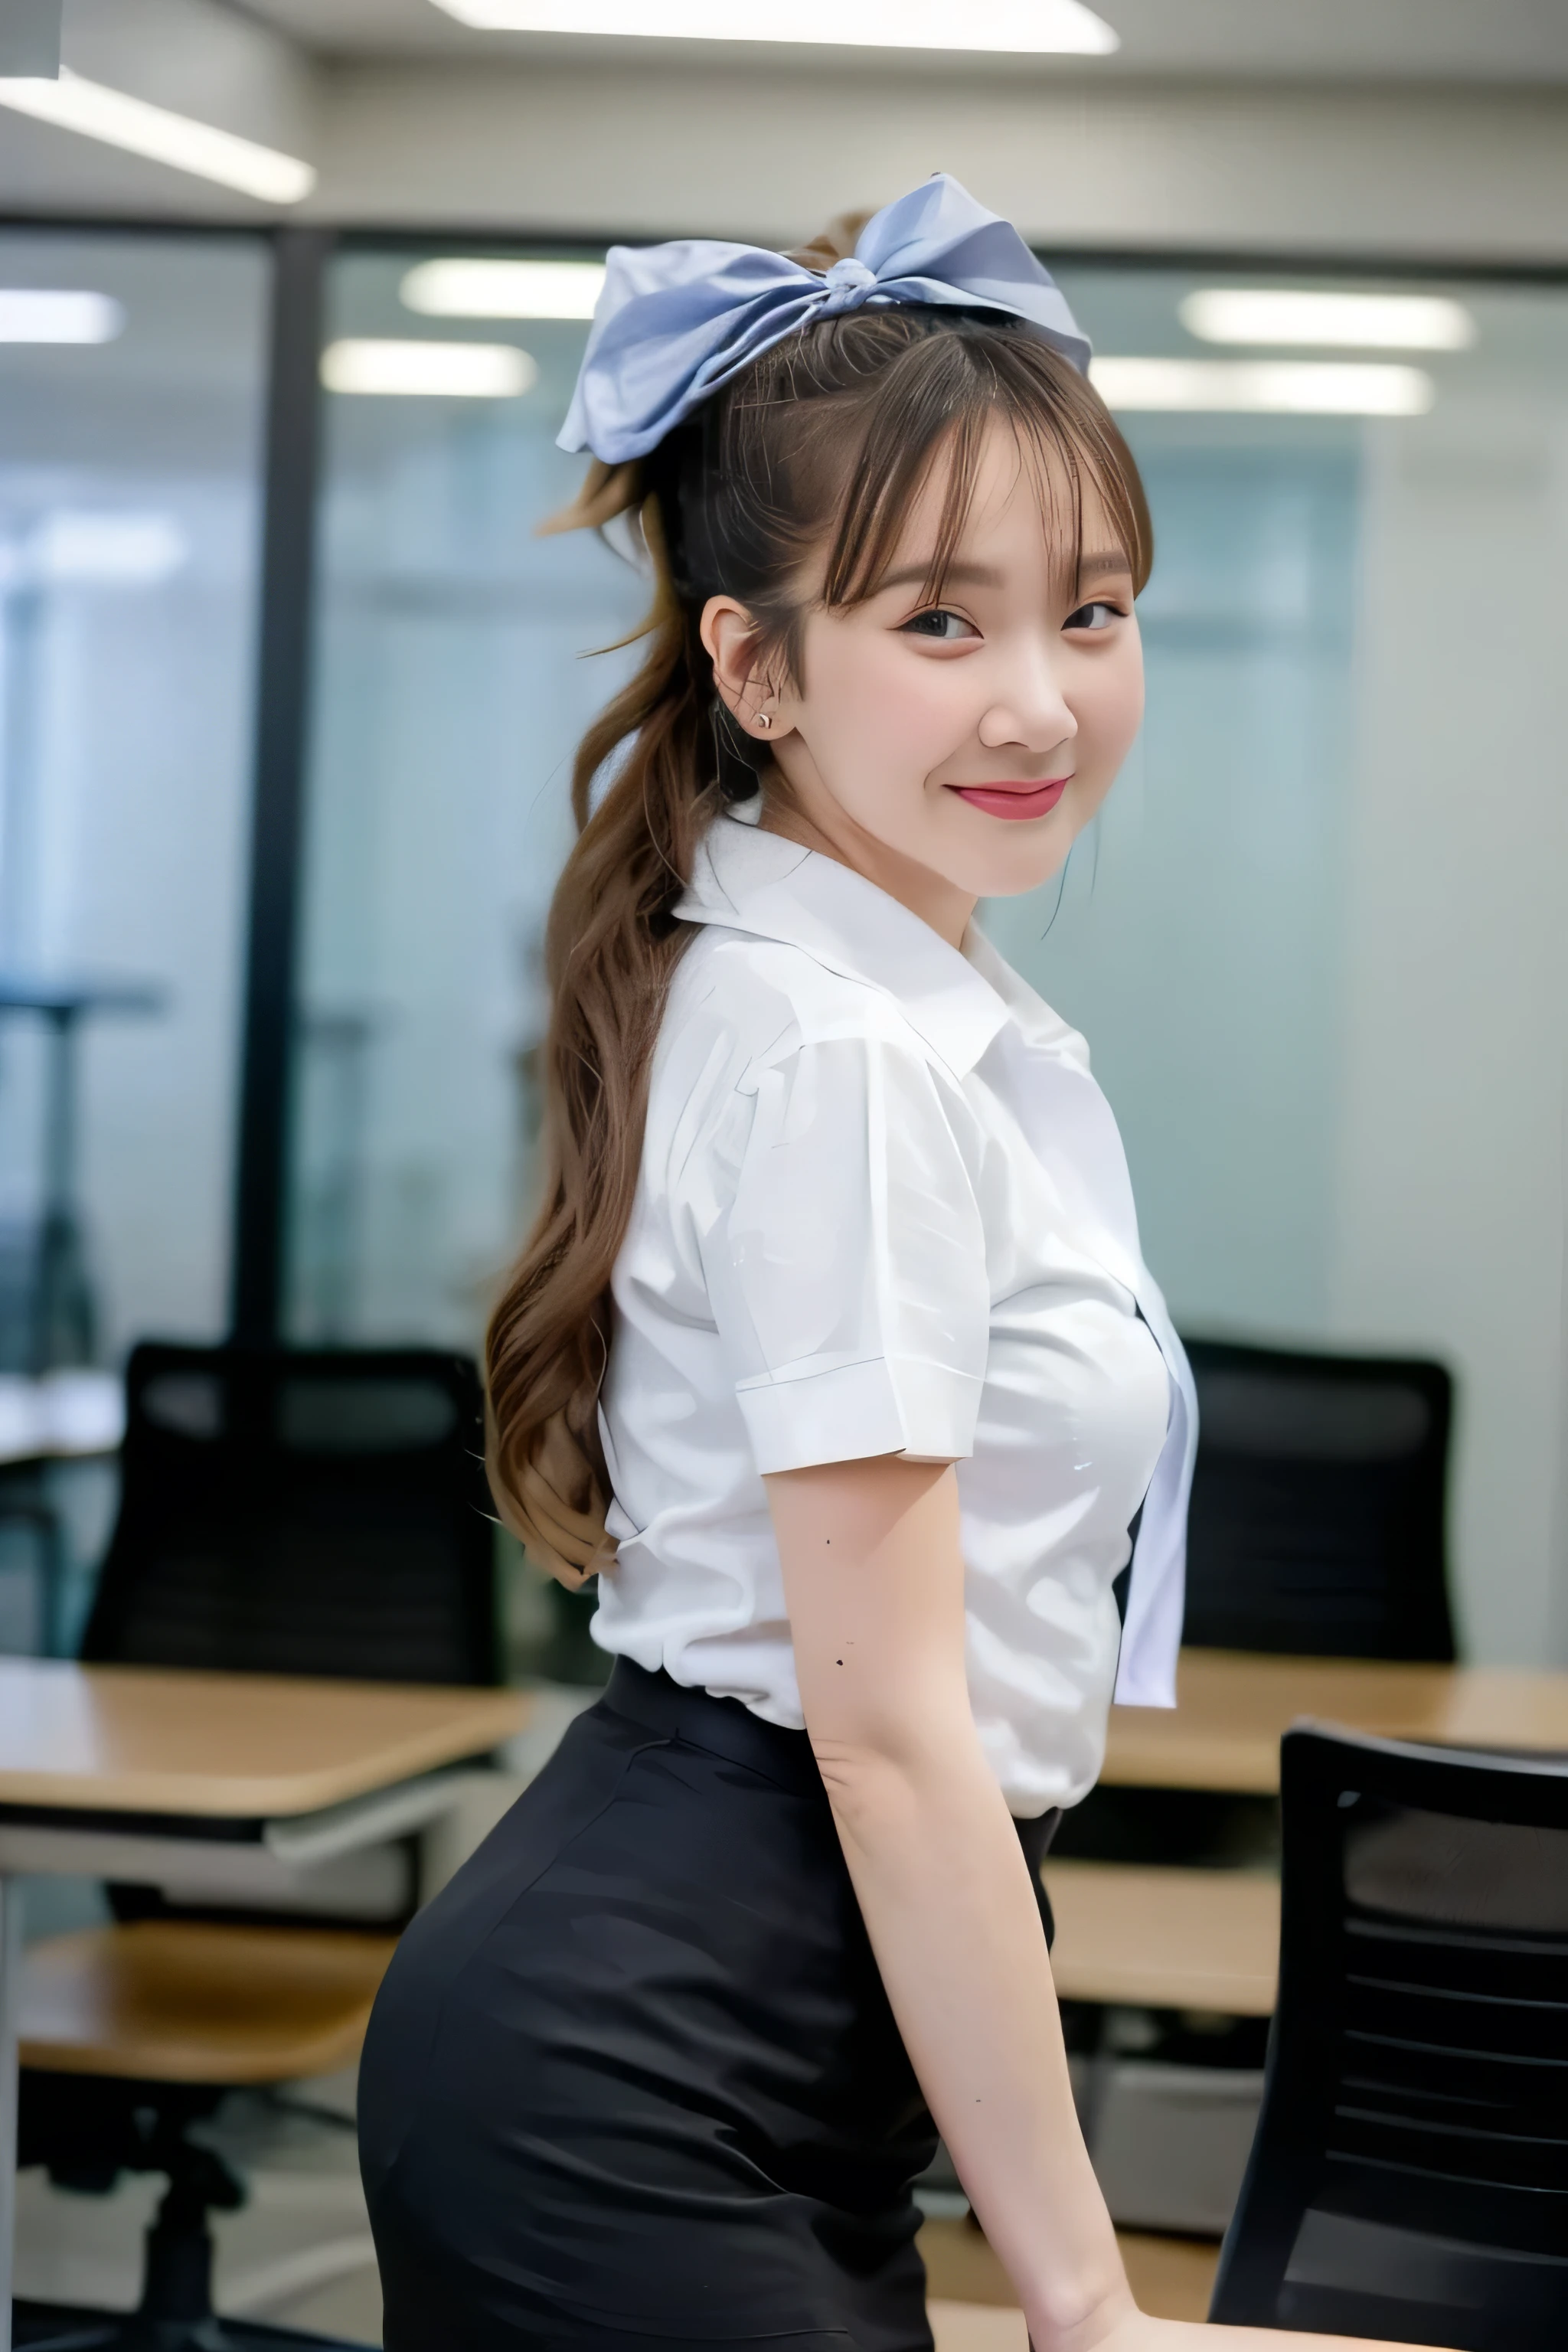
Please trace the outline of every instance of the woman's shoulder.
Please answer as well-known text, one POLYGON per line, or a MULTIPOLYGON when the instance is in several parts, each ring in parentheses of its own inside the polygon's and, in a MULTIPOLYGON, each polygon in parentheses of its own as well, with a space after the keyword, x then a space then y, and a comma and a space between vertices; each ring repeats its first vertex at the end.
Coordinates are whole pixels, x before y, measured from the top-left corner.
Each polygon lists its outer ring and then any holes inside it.
POLYGON ((825 966, 805 950, 787 942, 706 925, 689 945, 674 976, 651 1068, 644 1152, 645 1179, 658 1191, 679 1196, 694 1183, 705 1198, 735 1181, 754 1139, 787 1118, 784 1103, 811 1101, 815 1116, 851 1131, 863 1129, 872 1097, 890 1114, 929 1097, 928 1109, 944 1123, 965 1124, 962 1102, 938 1103, 952 1090, 949 1076, 889 992, 825 966))
POLYGON ((753 1076, 810 1046, 859 1039, 919 1061, 932 1058, 921 1036, 890 992, 849 973, 837 971, 797 943, 709 924, 694 939, 676 971, 660 1037, 661 1059, 674 1053, 684 1062, 694 1045, 704 1055, 721 1041, 729 1045, 735 1062, 753 1076))

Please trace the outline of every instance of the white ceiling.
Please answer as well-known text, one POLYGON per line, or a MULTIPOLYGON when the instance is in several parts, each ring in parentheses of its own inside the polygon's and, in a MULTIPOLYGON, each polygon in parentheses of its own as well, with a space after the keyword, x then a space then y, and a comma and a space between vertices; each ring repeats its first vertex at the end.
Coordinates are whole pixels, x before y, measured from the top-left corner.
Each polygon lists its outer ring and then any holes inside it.
MULTIPOLYGON (((1108 59, 984 58, 957 54, 900 53, 900 70, 1016 76, 1017 72, 1363 83, 1441 82, 1545 87, 1568 84, 1568 0, 1092 0, 1122 38, 1121 52, 1108 59)), ((314 54, 362 61, 375 58, 442 57, 455 62, 481 56, 677 64, 687 58, 758 65, 756 46, 570 39, 558 37, 481 34, 465 27, 429 0, 229 0, 229 5, 278 28, 314 54)), ((803 50, 781 46, 765 53, 782 62, 820 61, 825 69, 887 68, 887 51, 803 50)))

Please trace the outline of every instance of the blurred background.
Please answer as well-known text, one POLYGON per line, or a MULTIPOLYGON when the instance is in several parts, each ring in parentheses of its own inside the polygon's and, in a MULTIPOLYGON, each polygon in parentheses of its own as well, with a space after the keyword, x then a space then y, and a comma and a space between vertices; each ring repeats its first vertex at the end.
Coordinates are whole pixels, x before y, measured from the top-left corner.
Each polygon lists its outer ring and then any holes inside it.
MULTIPOLYGON (((1462 1647, 1479 1660, 1568 1659, 1563 1181, 1568 849, 1560 646, 1568 612, 1568 19, 1527 5, 1388 0, 1300 11, 1227 0, 1126 0, 1100 54, 616 37, 491 29, 551 11, 458 0, 67 0, 64 84, 13 83, 0 127, 0 1324, 4 1368, 115 1367, 133 1336, 274 1329, 298 1340, 475 1339, 528 1202, 541 923, 564 841, 571 747, 625 669, 641 583, 605 547, 531 535, 577 474, 554 447, 606 240, 689 231, 784 242, 944 167, 1016 219, 1062 276, 1149 482, 1160 555, 1142 608, 1152 684, 1145 735, 1060 892, 991 911, 995 936, 1089 1040, 1128 1140, 1150 1258, 1191 1332, 1437 1356, 1458 1378, 1451 1543, 1462 1647), (144 101, 141 125, 82 116, 85 88, 144 101), (179 123, 234 134, 217 157, 180 147, 179 123)), ((37 1635, 26 1529, 0 1528, 0 1630, 15 1647, 37 1635)), ((84 1567, 109 1503, 75 1505, 84 1567)))
MULTIPOLYGON (((580 477, 555 446, 610 242, 694 234, 787 245, 945 169, 1018 225, 1064 284, 1150 489, 1158 559, 1142 603, 1149 716, 1114 795, 1058 885, 984 912, 1004 951, 1087 1036, 1128 1144, 1148 1258, 1200 1356, 1209 1452, 1190 1632, 1247 1685, 1293 1654, 1428 1664, 1455 1706, 1513 1704, 1473 1667, 1568 1667, 1568 8, 1525 0, 66 0, 57 79, 45 0, 14 0, 0 48, 0 1672, 47 1656, 402 1679, 364 1583, 312 1609, 286 1518, 247 1554, 257 1486, 225 1492, 200 1534, 212 1590, 133 1639, 98 1587, 121 1490, 125 1361, 136 1341, 473 1354, 531 1199, 545 908, 568 841, 572 750, 631 664, 644 583, 607 544, 533 534, 580 477), (1268 1452, 1262 1517, 1247 1519, 1224 1479, 1268 1452), (1237 1604, 1265 1554, 1284 1597, 1272 1624, 1237 1604)), ((1163 1881, 1137 1934, 1058 1950, 1086 2130, 1150 2308, 1200 2315, 1257 2119, 1278 1941, 1277 1752, 1255 1773, 1101 1790, 1052 1885, 1067 1926, 1114 1864, 1163 1881), (1180 1958, 1184 1916, 1218 1937, 1206 1975, 1127 1976, 1126 1946, 1180 1958)), ((475 1527, 472 1378, 427 1356, 397 1377, 469 1380, 437 1412, 452 1540, 430 1573, 473 1638, 420 1664, 442 1685, 531 1685, 529 1728, 452 1730, 453 1820, 379 1847, 387 1937, 522 1785, 602 1673, 585 1612, 475 1527)), ((379 2305, 352 2148, 353 2070, 316 2053, 260 2075, 207 2053, 209 2139, 250 2200, 215 2223, 220 2307, 371 2342, 379 2305)), ((57 2090, 88 2061, 26 2024, 20 2292, 61 2305, 132 2305, 157 2183, 57 2090), (27 2098, 94 2143, 27 2158, 27 2098)), ((126 1906, 65 1837, 23 1856, 31 1951, 127 1966, 126 1906)), ((951 2170, 928 2182, 943 2352, 1023 2344, 951 2170)), ((371 1423, 395 1393, 380 1355, 361 1454, 336 1464, 376 1574, 412 1506, 392 1491, 424 1441, 371 1423)), ((142 1454, 216 1436, 186 1366, 142 1454)), ((268 1901, 331 1918, 348 1900, 300 1863, 268 1901)), ((128 1506, 105 1587, 163 1573, 128 1506)), ((1568 1680, 1540 1675, 1528 1744, 1561 1748, 1568 1680)), ((234 1979, 237 2038, 274 1973, 253 1953, 234 1979)), ((163 2078, 110 2035, 93 2061, 108 2080, 163 2078)), ((177 1973, 157 1995, 181 2021, 206 2011, 177 1973)), ((369 1994, 339 2021, 351 2059, 369 1994)))

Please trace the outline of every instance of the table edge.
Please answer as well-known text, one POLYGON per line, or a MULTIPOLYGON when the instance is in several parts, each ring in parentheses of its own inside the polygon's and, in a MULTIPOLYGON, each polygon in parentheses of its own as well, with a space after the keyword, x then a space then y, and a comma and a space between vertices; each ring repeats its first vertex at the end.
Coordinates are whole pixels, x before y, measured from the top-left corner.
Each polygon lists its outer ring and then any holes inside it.
POLYGON ((246 1775, 218 1780, 210 1774, 147 1771, 74 1775, 12 1769, 0 1770, 0 1804, 46 1809, 65 1817, 82 1812, 165 1815, 184 1821, 283 1819, 310 1813, 382 1790, 432 1770, 479 1758, 524 1727, 529 1709, 526 1691, 494 1692, 494 1721, 432 1727, 422 1734, 384 1744, 377 1754, 301 1773, 246 1775))

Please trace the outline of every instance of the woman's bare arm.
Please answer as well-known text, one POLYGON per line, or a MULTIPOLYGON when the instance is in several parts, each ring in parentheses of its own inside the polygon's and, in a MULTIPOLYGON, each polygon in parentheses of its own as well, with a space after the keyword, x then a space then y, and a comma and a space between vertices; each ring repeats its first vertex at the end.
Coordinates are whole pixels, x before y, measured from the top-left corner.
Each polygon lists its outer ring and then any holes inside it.
POLYGON ((1353 2352, 1349 2341, 1152 2320, 1137 2312, 1074 2109, 1057 2002, 1027 1863, 973 1727, 966 1680, 963 1571, 956 1478, 952 1468, 889 1456, 771 1475, 765 1480, 780 1552, 805 1720, 882 1978, 918 2077, 980 2221, 1016 2287, 1037 2352, 1194 2352, 1208 2342, 1229 2352, 1281 2352, 1284 2344, 1353 2352))

